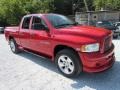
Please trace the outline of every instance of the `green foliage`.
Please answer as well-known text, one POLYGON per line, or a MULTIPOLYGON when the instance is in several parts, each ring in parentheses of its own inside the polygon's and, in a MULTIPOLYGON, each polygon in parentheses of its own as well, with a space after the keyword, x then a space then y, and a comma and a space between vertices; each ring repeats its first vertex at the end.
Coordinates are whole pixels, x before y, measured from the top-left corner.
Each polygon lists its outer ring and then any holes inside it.
MULTIPOLYGON (((77 11, 86 11, 85 7, 84 0, 0 0, 0 27, 3 23, 3 25, 12 25, 10 24, 14 25, 19 24, 20 21, 22 16, 23 16, 27 14, 34 13, 45 13, 52 12, 59 13, 63 14, 68 15, 72 14, 77 11)), ((88 7, 91 12, 91 10, 93 11, 95 7, 96 10, 100 10, 101 8, 109 10, 120 10, 120 0, 86 0, 87 4, 88 7)))
POLYGON ((52 4, 53 0, 0 0, 0 22, 7 24, 11 24, 14 25, 19 24, 21 17, 24 15, 32 13, 45 13, 49 12, 54 9, 54 8, 52 4))
MULTIPOLYGON (((84 2, 84 0, 54 0, 55 12, 58 13, 64 14, 67 15, 75 14, 76 10, 77 11, 83 12, 81 11, 85 12, 86 10, 84 2)), ((90 9, 88 10, 94 10, 93 3, 94 0, 86 0, 88 8, 90 9)))
POLYGON ((120 0, 94 0, 94 3, 93 3, 96 9, 96 10, 100 10, 101 8, 109 10, 120 10, 120 0))
POLYGON ((65 14, 65 15, 73 13, 72 12, 72 0, 54 0, 54 5, 55 9, 54 12, 56 13, 65 14))

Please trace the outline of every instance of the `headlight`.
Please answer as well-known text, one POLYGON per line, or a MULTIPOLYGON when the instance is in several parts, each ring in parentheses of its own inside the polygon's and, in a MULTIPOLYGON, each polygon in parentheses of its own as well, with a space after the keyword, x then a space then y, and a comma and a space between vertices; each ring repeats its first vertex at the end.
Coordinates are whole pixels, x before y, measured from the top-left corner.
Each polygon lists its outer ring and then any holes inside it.
POLYGON ((80 52, 95 52, 99 51, 100 46, 99 43, 95 43, 93 44, 83 45, 80 50, 82 51, 80 52))

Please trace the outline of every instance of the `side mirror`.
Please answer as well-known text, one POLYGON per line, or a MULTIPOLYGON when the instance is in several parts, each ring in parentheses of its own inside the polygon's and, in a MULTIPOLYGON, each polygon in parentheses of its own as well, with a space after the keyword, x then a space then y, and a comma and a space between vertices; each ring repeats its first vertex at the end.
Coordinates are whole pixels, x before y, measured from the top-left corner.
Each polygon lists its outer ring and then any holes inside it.
POLYGON ((48 33, 49 32, 49 28, 47 26, 43 25, 42 24, 44 31, 45 29, 48 33))

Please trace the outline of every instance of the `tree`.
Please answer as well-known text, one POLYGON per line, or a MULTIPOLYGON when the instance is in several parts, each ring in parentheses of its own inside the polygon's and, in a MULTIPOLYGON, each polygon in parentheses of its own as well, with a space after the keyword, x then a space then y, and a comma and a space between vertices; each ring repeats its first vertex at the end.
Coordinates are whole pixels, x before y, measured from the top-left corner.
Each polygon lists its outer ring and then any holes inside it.
POLYGON ((54 6, 55 8, 54 12, 57 13, 68 15, 69 13, 69 15, 72 14, 72 0, 54 0, 54 6))
POLYGON ((106 3, 106 9, 111 10, 120 10, 120 0, 107 0, 106 3))
POLYGON ((105 9, 106 10, 120 10, 120 0, 94 0, 94 3, 93 3, 95 7, 96 10, 101 10, 101 8, 105 9))
POLYGON ((90 10, 94 9, 92 3, 93 5, 93 0, 54 0, 55 12, 57 13, 66 14, 64 15, 69 15, 73 14, 73 12, 79 11, 83 12, 81 11, 86 11, 85 5, 84 1, 86 1, 87 4, 89 9, 90 10))
POLYGON ((0 8, 1 6, 0 11, 0 21, 1 23, 5 22, 5 24, 10 24, 14 25, 15 24, 19 24, 20 21, 22 16, 27 14, 34 13, 44 13, 49 12, 54 9, 53 5, 52 4, 53 0, 0 0, 0 8))

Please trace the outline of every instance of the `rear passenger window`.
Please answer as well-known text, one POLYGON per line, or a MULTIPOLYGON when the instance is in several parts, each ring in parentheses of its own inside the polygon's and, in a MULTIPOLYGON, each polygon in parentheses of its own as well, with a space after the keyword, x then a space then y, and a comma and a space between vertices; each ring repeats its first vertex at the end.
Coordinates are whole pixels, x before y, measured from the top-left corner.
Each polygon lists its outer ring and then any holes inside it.
POLYGON ((23 21, 22 28, 25 29, 29 29, 29 25, 30 23, 31 17, 25 17, 23 21))

